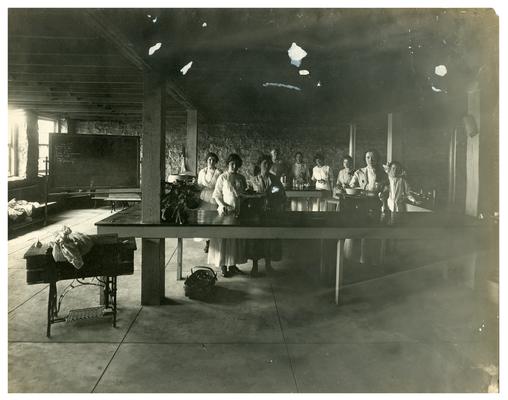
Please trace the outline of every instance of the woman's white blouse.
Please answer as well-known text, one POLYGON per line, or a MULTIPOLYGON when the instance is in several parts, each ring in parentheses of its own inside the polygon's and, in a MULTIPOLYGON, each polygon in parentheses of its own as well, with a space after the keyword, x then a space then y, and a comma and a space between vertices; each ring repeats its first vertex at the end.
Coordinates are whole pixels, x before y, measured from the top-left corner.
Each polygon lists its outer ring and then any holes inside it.
POLYGON ((316 189, 321 190, 331 190, 330 183, 333 179, 331 175, 330 167, 327 165, 325 165, 320 167, 316 166, 313 168, 313 172, 312 179, 316 181, 316 189), (320 183, 319 180, 323 180, 326 182, 324 183, 320 183))
POLYGON ((211 203, 216 203, 212 199, 213 192, 218 178, 222 172, 218 169, 212 169, 205 167, 199 171, 198 176, 198 185, 202 187, 202 192, 201 190, 200 196, 201 200, 211 203))

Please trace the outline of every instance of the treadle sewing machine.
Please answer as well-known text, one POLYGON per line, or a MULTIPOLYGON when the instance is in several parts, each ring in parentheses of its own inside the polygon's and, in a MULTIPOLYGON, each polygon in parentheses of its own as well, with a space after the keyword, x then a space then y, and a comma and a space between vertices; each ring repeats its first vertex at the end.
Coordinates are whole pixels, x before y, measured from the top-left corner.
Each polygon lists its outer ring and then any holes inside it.
POLYGON ((117 275, 133 275, 134 267, 133 259, 136 248, 135 239, 131 237, 127 238, 120 238, 116 235, 91 235, 94 244, 90 252, 83 256, 84 265, 78 270, 70 262, 56 262, 52 255, 52 248, 47 244, 33 244, 25 254, 28 284, 49 284, 49 293, 47 315, 47 337, 51 336, 51 325, 55 323, 95 318, 107 315, 112 315, 112 325, 116 328, 117 304, 117 275), (97 307, 86 308, 70 311, 66 317, 59 317, 60 307, 64 297, 73 289, 84 285, 92 285, 101 287, 101 305, 97 307), (70 284, 66 287, 58 297, 56 283, 61 280, 73 280, 70 284), (96 278, 90 282, 83 282, 83 278, 96 278))

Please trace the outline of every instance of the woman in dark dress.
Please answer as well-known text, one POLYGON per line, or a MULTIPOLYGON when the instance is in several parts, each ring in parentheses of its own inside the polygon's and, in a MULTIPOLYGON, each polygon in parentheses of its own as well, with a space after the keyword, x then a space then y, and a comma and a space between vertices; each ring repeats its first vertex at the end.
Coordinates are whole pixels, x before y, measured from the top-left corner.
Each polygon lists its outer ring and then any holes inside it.
MULTIPOLYGON (((277 176, 269 171, 272 166, 272 158, 268 155, 262 155, 258 161, 256 170, 257 174, 253 177, 251 181, 254 191, 258 193, 264 193, 266 196, 266 207, 272 212, 283 211, 285 203, 285 193, 282 184, 277 176)), ((269 273, 274 271, 271 265, 271 261, 280 261, 282 257, 282 246, 280 239, 255 239, 247 241, 247 258, 252 259, 253 263, 251 274, 252 278, 260 275, 258 269, 258 260, 264 258, 265 260, 265 270, 269 273)))

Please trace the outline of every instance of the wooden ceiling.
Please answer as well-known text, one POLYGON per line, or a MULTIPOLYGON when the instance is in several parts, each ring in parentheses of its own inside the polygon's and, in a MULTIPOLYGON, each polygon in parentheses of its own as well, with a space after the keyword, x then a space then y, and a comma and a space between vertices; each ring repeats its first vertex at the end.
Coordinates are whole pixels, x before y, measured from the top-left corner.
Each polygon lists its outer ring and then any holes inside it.
POLYGON ((183 118, 185 107, 194 106, 201 116, 210 121, 323 123, 330 124, 353 120, 365 114, 409 109, 446 107, 463 96, 467 87, 486 65, 497 80, 498 19, 492 10, 366 9, 131 9, 9 9, 8 100, 10 106, 36 110, 41 114, 88 120, 106 119, 141 120, 144 69, 157 70, 171 81, 170 91, 175 99, 167 105, 170 118, 183 118), (308 53, 300 68, 291 65, 287 51, 294 41, 308 53), (448 74, 441 78, 434 73, 435 65, 447 65, 448 74), (264 86, 265 82, 297 86, 299 91, 282 87, 264 86), (163 46, 152 55, 148 55, 148 49, 159 41, 163 46), (193 65, 184 76, 179 70, 190 60, 193 65), (299 75, 299 68, 311 73, 306 76, 299 75))

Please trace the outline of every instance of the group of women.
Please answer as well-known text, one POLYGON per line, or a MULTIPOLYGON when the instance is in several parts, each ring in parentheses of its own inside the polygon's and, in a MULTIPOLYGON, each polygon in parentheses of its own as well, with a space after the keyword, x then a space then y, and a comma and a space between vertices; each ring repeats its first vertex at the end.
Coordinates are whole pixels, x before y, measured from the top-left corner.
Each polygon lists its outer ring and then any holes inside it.
MULTIPOLYGON (((200 196, 205 209, 215 209, 222 215, 238 213, 241 195, 250 187, 257 193, 262 193, 275 200, 272 204, 272 208, 284 208, 285 199, 281 179, 298 184, 314 182, 316 190, 327 190, 337 194, 347 188, 359 188, 377 194, 382 201, 382 207, 395 212, 405 211, 405 199, 410 198, 409 187, 403 175, 401 164, 395 161, 390 163, 386 171, 381 164, 378 152, 374 150, 367 151, 365 155, 366 166, 355 171, 352 164, 352 157, 344 156, 343 165, 334 183, 332 169, 325 164, 323 154, 318 154, 314 157, 315 165, 311 171, 304 162, 302 152, 296 152, 293 166, 288 166, 280 157, 280 151, 274 148, 269 155, 264 155, 259 158, 254 170, 254 175, 249 184, 244 176, 239 171, 242 165, 242 160, 238 154, 230 154, 226 161, 226 168, 224 172, 217 168, 218 156, 210 151, 207 156, 207 166, 199 171, 197 183, 202 188, 200 196), (278 194, 275 198, 272 193, 278 194)), ((221 268, 222 275, 226 277, 243 273, 236 265, 252 260, 251 276, 259 276, 258 260, 264 259, 267 273, 272 271, 271 262, 281 260, 281 241, 267 240, 248 240, 236 239, 211 239, 208 248, 208 263, 221 268)), ((301 204, 291 209, 300 210, 301 204)), ((317 204, 313 209, 320 209, 317 204)))
MULTIPOLYGON (((246 178, 238 172, 242 164, 242 160, 238 154, 230 154, 226 161, 226 171, 222 172, 217 168, 218 156, 214 153, 208 153, 207 158, 207 166, 198 172, 198 184, 202 189, 200 196, 205 208, 218 210, 220 215, 236 214, 239 210, 241 194, 245 193, 248 187, 246 178)), ((208 252, 208 263, 221 268, 221 272, 224 278, 243 273, 236 265, 246 263, 249 258, 253 264, 250 273, 252 277, 260 276, 258 268, 258 260, 264 259, 266 272, 273 272, 271 262, 281 260, 281 241, 260 239, 252 240, 238 239, 234 238, 228 239, 218 239, 212 238, 209 243, 208 252)), ((272 166, 275 165, 270 155, 263 155, 259 159, 255 168, 255 174, 249 185, 256 193, 265 193, 271 200, 271 209, 279 208, 283 209, 285 201, 283 187, 278 176, 271 171, 272 166)))

